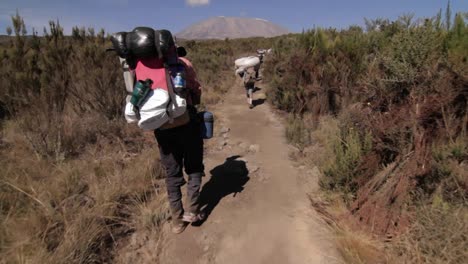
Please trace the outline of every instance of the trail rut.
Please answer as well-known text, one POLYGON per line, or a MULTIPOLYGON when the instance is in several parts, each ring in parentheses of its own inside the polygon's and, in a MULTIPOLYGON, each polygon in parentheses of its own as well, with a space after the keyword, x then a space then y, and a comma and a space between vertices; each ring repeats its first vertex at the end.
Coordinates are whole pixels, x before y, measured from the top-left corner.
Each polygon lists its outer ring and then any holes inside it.
POLYGON ((248 109, 243 88, 235 86, 226 96, 226 100, 214 109, 217 120, 215 125, 227 127, 223 133, 219 133, 211 141, 205 157, 206 176, 203 183, 202 197, 210 212, 209 216, 205 222, 199 226, 190 226, 180 235, 170 234, 169 228, 165 228, 163 250, 159 256, 160 263, 168 264, 189 263, 279 263, 341 263, 333 246, 330 232, 310 205, 307 193, 317 191, 317 175, 295 164, 288 156, 291 147, 285 142, 282 123, 268 104, 261 104, 252 109, 248 109))

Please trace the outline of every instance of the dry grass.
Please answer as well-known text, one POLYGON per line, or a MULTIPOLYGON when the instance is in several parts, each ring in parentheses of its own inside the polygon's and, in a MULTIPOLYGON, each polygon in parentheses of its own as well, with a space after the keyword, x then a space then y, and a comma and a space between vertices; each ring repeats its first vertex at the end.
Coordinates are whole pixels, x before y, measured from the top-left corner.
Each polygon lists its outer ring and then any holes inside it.
MULTIPOLYGON (((88 263, 105 262, 112 259, 112 245, 118 240, 137 230, 156 229, 167 217, 167 208, 159 205, 149 209, 147 204, 153 199, 160 200, 162 185, 160 180, 161 170, 156 162, 157 153, 153 143, 138 149, 118 138, 99 138, 95 145, 88 145, 79 158, 56 162, 33 154, 33 147, 25 134, 16 122, 5 122, 2 138, 0 182, 0 216, 1 222, 0 257, 3 263, 88 263)), ((131 129, 126 133, 131 134, 131 129)))
POLYGON ((323 192, 319 194, 309 194, 311 204, 314 208, 331 228, 336 248, 344 263, 353 264, 385 264, 396 263, 392 257, 385 252, 385 244, 377 238, 373 238, 366 232, 360 231, 351 225, 352 219, 346 217, 348 209, 346 207, 340 194, 335 192, 323 192))
POLYGON ((468 256, 467 250, 468 246, 468 173, 466 161, 468 141, 464 135, 447 144, 433 146, 434 168, 432 173, 420 181, 418 191, 414 195, 417 202, 415 209, 415 222, 409 230, 395 241, 394 252, 402 257, 409 263, 465 263, 468 256))
POLYGON ((310 145, 310 133, 308 129, 306 127, 302 119, 298 117, 295 117, 291 114, 288 118, 286 125, 285 132, 286 139, 288 140, 288 143, 292 144, 301 150, 302 150, 309 145, 310 145))
POLYGON ((337 119, 331 116, 323 116, 319 119, 317 128, 311 132, 311 136, 315 146, 322 148, 321 155, 314 155, 310 158, 314 158, 310 161, 314 164, 332 163, 335 158, 335 156, 331 142, 333 142, 340 138, 340 132, 339 123, 337 119))
POLYGON ((352 264, 368 264, 391 263, 388 258, 383 255, 382 242, 375 239, 370 238, 367 234, 349 230, 350 229, 339 229, 336 233, 335 241, 337 246, 338 251, 342 257, 345 263, 352 264))
POLYGON ((202 101, 202 107, 208 107, 215 104, 222 103, 224 99, 224 95, 234 86, 236 85, 236 76, 230 71, 220 72, 216 73, 218 80, 213 82, 211 85, 208 83, 204 83, 205 86, 202 87, 203 92, 202 101))
POLYGON ((402 236, 396 241, 394 251, 407 263, 424 264, 428 263, 439 264, 446 263, 453 264, 466 263, 468 256, 467 247, 468 249, 468 211, 466 206, 452 206, 439 200, 430 205, 423 206, 417 210, 417 220, 408 233, 402 236))
MULTIPOLYGON (((338 250, 346 263, 464 263, 468 255, 466 251, 468 244, 468 218, 466 188, 467 184, 466 164, 467 146, 465 137, 460 137, 445 145, 437 145, 433 146, 434 168, 432 173, 420 179, 417 186, 419 191, 414 190, 414 200, 420 200, 422 204, 411 204, 407 207, 415 211, 412 223, 403 235, 383 237, 373 236, 367 233, 364 225, 352 217, 348 207, 349 201, 354 199, 345 192, 336 190, 320 193, 321 198, 312 199, 312 205, 336 231, 335 239, 338 250)), ((327 168, 327 162, 336 161, 336 148, 332 145, 340 135, 339 123, 337 119, 330 117, 325 117, 320 119, 317 129, 312 132, 312 139, 315 144, 303 151, 304 162, 312 166, 319 164, 322 169, 327 168), (321 154, 325 157, 316 157, 317 149, 321 154)), ((372 179, 383 181, 393 181, 386 171, 391 171, 395 164, 379 169, 380 173, 372 179)), ((334 180, 325 174, 321 180, 334 180)), ((387 196, 382 190, 381 195, 387 196)))

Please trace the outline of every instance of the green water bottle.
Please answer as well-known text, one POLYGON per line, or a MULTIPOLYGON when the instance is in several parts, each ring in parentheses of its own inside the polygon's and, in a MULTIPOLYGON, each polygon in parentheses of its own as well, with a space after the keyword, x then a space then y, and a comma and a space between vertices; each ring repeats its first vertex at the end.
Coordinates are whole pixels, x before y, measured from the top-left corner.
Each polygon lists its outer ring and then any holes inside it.
POLYGON ((134 87, 132 95, 131 100, 130 99, 131 104, 138 108, 140 108, 147 95, 151 89, 151 87, 153 82, 151 79, 147 79, 144 81, 140 81, 142 80, 137 81, 134 87))

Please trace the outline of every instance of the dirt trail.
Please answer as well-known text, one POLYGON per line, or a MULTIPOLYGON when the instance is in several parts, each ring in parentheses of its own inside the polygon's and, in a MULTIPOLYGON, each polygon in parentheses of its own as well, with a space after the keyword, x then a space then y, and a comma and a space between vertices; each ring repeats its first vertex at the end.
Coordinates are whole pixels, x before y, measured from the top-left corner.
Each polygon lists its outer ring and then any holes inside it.
POLYGON ((166 226, 163 250, 159 257, 161 263, 167 264, 190 263, 279 263, 341 263, 330 240, 330 233, 310 206, 306 193, 317 189, 317 175, 295 164, 288 156, 291 149, 285 141, 281 123, 267 104, 258 105, 252 110, 248 108, 243 89, 238 85, 227 94, 226 100, 215 109, 216 125, 230 128, 230 132, 218 133, 217 137, 211 140, 211 145, 205 159, 206 173, 202 194, 204 202, 211 213, 205 222, 200 226, 190 226, 180 235, 171 235, 166 226))

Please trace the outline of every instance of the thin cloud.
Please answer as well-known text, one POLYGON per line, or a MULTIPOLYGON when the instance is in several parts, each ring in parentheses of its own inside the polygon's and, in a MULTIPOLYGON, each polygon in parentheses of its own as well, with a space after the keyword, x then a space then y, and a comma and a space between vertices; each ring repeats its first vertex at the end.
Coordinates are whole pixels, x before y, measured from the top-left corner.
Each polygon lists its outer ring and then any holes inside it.
POLYGON ((211 0, 186 0, 186 4, 187 4, 193 7, 196 6, 198 6, 209 5, 211 0))
POLYGON ((117 5, 123 7, 129 6, 129 0, 94 0, 96 3, 96 1, 102 4, 107 5, 117 5))

